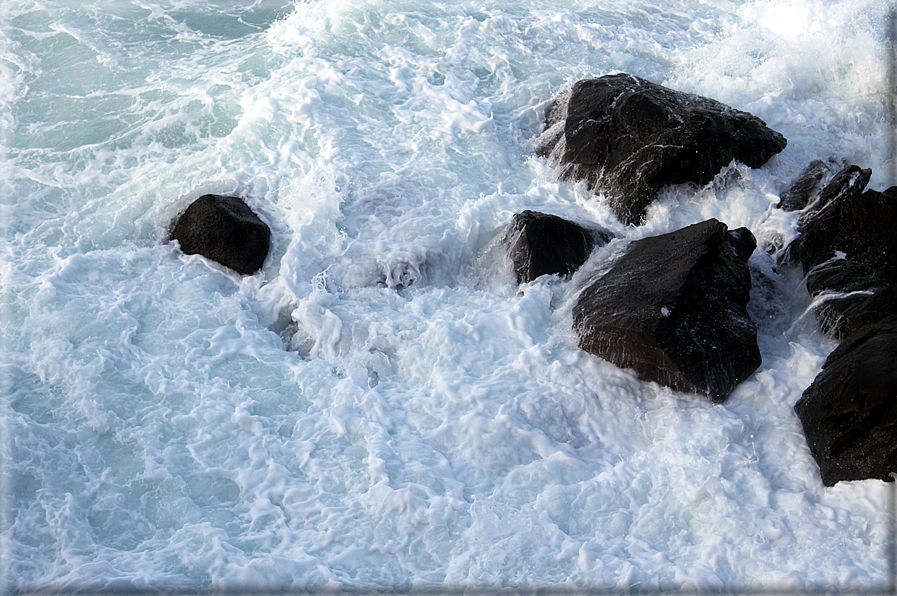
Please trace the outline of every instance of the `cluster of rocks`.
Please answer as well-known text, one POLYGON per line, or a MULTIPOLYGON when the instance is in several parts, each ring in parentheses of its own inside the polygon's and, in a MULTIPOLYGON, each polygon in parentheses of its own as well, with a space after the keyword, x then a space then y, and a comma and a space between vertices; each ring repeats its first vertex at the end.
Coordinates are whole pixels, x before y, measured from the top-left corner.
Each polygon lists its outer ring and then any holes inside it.
POLYGON ((881 192, 866 189, 872 171, 851 165, 835 173, 826 162, 813 162, 783 196, 780 207, 800 212, 799 236, 785 251, 784 260, 799 263, 806 275, 806 286, 814 301, 817 318, 823 331, 841 342, 827 358, 820 373, 795 406, 824 483, 829 486, 841 480, 891 479, 890 474, 897 471, 897 295, 897 186, 881 192))
MULTIPOLYGON (((864 190, 871 173, 854 166, 836 173, 825 162, 814 162, 782 197, 779 208, 801 212, 800 237, 782 254, 806 270, 808 291, 820 301, 816 309, 823 330, 844 341, 827 359, 822 371, 795 407, 825 484, 865 478, 888 479, 897 466, 897 328, 897 238, 892 231, 897 219, 897 186, 882 193, 864 190)), ((752 285, 748 261, 757 244, 747 228, 729 230, 724 223, 711 219, 670 233, 631 242, 623 255, 582 289, 572 311, 581 348, 636 373, 640 378, 722 402, 761 365, 756 326, 746 309, 752 285)), ((706 98, 674 91, 630 75, 622 74, 581 81, 559 95, 550 106, 537 152, 551 160, 564 180, 581 180, 608 200, 618 218, 629 225, 642 223, 648 206, 663 186, 682 183, 707 184, 733 160, 758 168, 787 145, 785 138, 754 116, 706 98)), ((177 218, 170 235, 186 254, 201 254, 244 275, 259 271, 268 253, 269 229, 239 198, 204 194, 177 218)), ((514 216, 501 239, 520 285, 546 274, 569 275, 584 265, 595 248, 608 243, 614 235, 548 214, 525 211, 514 216)))
MULTIPOLYGON (((798 239, 784 251, 783 261, 802 265, 822 331, 842 341, 795 407, 825 485, 869 478, 888 480, 897 469, 897 290, 897 187, 881 192, 864 190, 872 173, 853 165, 835 173, 830 163, 813 162, 781 198, 780 209, 801 212, 798 239)), ((580 347, 620 366, 632 369, 639 377, 721 402, 762 364, 754 324, 746 310, 751 284, 747 261, 757 244, 747 229, 730 231, 719 221, 709 220, 671 233, 631 242, 626 253, 582 290, 573 309, 580 347)), ((621 74, 578 82, 553 100, 536 150, 554 164, 563 180, 580 181, 607 200, 620 221, 633 225, 643 222, 647 208, 663 186, 682 183, 707 184, 731 159, 757 168, 785 147, 786 139, 753 116, 711 100, 670 90, 629 75, 621 74)), ((508 244, 519 282, 530 269, 519 242, 508 244)), ((525 250, 538 254, 531 239, 538 238, 549 251, 564 244, 559 238, 532 234, 525 250)), ((552 270, 564 275, 586 260, 579 256, 552 270)), ((512 223, 513 237, 519 237, 521 222, 536 218, 530 214, 512 223)), ((555 221, 550 230, 568 229, 555 221)))
MULTIPOLYGON (((632 242, 623 256, 582 291, 572 312, 581 348, 620 366, 633 369, 641 378, 687 392, 703 394, 715 402, 724 402, 737 384, 749 377, 761 364, 756 327, 746 309, 752 284, 747 262, 757 243, 746 228, 730 231, 724 223, 711 219, 675 232, 632 242)), ((758 168, 786 146, 785 138, 756 117, 708 98, 679 92, 625 73, 579 81, 553 99, 535 151, 552 162, 563 180, 581 181, 608 201, 618 219, 627 224, 642 224, 648 207, 663 186, 687 183, 705 185, 734 160, 758 168)), ((528 280, 533 273, 547 272, 545 263, 554 263, 552 273, 566 274, 586 260, 580 253, 587 232, 575 230, 576 252, 562 236, 573 224, 554 221, 547 227, 530 212, 515 217, 506 236, 516 240, 507 244, 519 282, 528 280), (543 260, 542 251, 550 251, 551 257, 543 260)))

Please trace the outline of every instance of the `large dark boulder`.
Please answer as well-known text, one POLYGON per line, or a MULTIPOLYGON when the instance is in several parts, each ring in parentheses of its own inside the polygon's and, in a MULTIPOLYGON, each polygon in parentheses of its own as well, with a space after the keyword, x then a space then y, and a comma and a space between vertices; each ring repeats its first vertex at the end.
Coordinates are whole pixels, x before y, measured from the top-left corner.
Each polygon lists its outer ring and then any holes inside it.
POLYGON ((799 261, 807 275, 806 282, 808 291, 819 302, 816 308, 817 318, 823 330, 833 337, 842 338, 853 333, 866 324, 891 314, 897 314, 894 287, 897 282, 897 190, 894 186, 884 192, 864 190, 871 176, 871 170, 849 166, 834 176, 821 192, 816 202, 805 208, 799 224, 799 236, 788 249, 788 259, 799 261))
POLYGON ((503 236, 502 243, 508 252, 518 284, 526 283, 546 274, 566 275, 572 273, 584 263, 595 246, 606 244, 611 238, 611 234, 598 230, 591 230, 558 216, 526 210, 514 215, 503 236))
POLYGON ((866 327, 844 340, 827 358, 820 373, 794 407, 801 422, 811 452, 819 467, 824 485, 831 486, 842 480, 878 479, 892 481, 890 473, 897 472, 897 358, 897 317, 892 316, 866 327))
POLYGON ((171 231, 170 240, 177 240, 184 254, 199 254, 230 268, 243 275, 253 274, 261 268, 268 253, 270 242, 270 229, 240 198, 208 194, 197 198, 177 219, 171 231))
POLYGON ((757 117, 708 98, 672 90, 628 74, 616 74, 577 82, 567 91, 555 99, 547 114, 544 132, 537 141, 537 153, 548 158, 559 167, 561 178, 567 180, 585 180, 590 188, 607 196, 616 215, 625 224, 640 224, 643 220, 648 206, 663 186, 690 182, 701 185, 707 184, 734 159, 751 167, 760 167, 786 146, 786 138, 770 129, 757 117))
POLYGON ((757 244, 753 236, 745 227, 730 232, 725 224, 713 219, 667 234, 635 241, 610 270, 585 288, 572 311, 581 348, 620 366, 633 369, 643 379, 657 382, 681 391, 704 394, 716 403, 725 401, 735 386, 753 373, 761 363, 756 326, 746 310, 751 288, 751 278, 747 262, 757 244))

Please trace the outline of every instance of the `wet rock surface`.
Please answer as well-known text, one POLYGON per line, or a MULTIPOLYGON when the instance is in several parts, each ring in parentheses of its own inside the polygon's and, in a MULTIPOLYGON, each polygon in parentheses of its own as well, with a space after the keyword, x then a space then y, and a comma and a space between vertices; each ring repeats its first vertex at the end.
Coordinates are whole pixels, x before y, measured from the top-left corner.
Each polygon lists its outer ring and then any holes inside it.
POLYGON ((897 282, 897 235, 894 231, 897 224, 897 186, 883 192, 864 190, 870 179, 871 171, 851 165, 836 174, 824 188, 815 202, 806 207, 801 216, 799 236, 788 249, 788 259, 800 262, 807 276, 807 288, 812 297, 821 299, 816 308, 817 319, 825 332, 835 338, 846 337, 865 325, 890 314, 897 314, 894 287, 897 282))
POLYGON ((594 247, 606 244, 611 238, 611 234, 598 230, 591 230, 571 221, 552 215, 527 210, 514 215, 502 239, 502 243, 506 247, 518 284, 526 283, 546 274, 568 275, 580 267, 587 259, 594 247))
POLYGON ((590 188, 607 196, 615 214, 623 223, 638 224, 644 220, 647 206, 656 199, 658 190, 667 185, 686 183, 707 184, 734 159, 751 167, 760 167, 786 146, 786 140, 757 117, 708 98, 676 91, 628 74, 616 74, 580 81, 556 98, 546 117, 545 131, 537 141, 537 153, 548 158, 559 167, 562 180, 585 180, 590 188))
POLYGON ((818 465, 824 485, 831 486, 842 480, 890 479, 890 474, 897 471, 897 299, 897 236, 893 233, 897 218, 897 186, 882 192, 865 189, 871 178, 871 171, 852 164, 835 173, 823 162, 812 162, 783 196, 779 206, 800 211, 799 236, 784 253, 787 261, 798 262, 805 272, 807 289, 814 298, 817 320, 825 333, 842 341, 826 360, 820 373, 795 406, 811 452, 818 465))
POLYGON ((241 198, 208 194, 200 197, 190 204, 178 217, 170 233, 170 240, 177 240, 182 251, 186 254, 199 254, 234 270, 243 275, 253 274, 261 268, 268 253, 270 242, 270 229, 249 207, 241 198))
POLYGON ((827 486, 846 480, 878 479, 892 481, 890 474, 897 471, 897 357, 897 316, 892 316, 864 328, 842 342, 827 358, 820 373, 794 407, 801 422, 811 452, 819 467, 823 482, 827 486))
POLYGON ((818 198, 824 188, 834 175, 833 166, 828 162, 821 160, 814 160, 799 174, 797 178, 787 190, 782 193, 777 207, 786 211, 799 211, 804 209, 818 198))
POLYGON ((753 236, 745 227, 730 232, 725 224, 713 219, 667 234, 634 241, 626 253, 603 275, 591 282, 582 292, 573 310, 574 322, 581 348, 624 368, 631 368, 644 380, 654 381, 681 391, 703 394, 715 402, 724 402, 735 386, 751 375, 761 363, 756 326, 746 310, 752 283, 747 261, 757 244, 753 236))

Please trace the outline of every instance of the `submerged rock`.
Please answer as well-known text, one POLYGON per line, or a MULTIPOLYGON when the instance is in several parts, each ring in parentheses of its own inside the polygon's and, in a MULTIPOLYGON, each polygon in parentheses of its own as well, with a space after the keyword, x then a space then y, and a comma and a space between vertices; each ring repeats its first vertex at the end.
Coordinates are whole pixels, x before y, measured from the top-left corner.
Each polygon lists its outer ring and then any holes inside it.
POLYGON ((794 407, 801 422, 811 452, 819 467, 824 485, 831 486, 842 480, 878 479, 892 481, 890 473, 897 472, 897 350, 897 318, 893 316, 867 327, 843 341, 827 358, 820 373, 794 407))
POLYGON ((893 286, 897 283, 897 212, 897 186, 882 192, 864 189, 871 176, 871 170, 850 166, 837 174, 822 191, 816 203, 807 207, 802 215, 799 227, 799 236, 788 249, 789 260, 799 260, 807 276, 807 289, 813 297, 822 299, 816 308, 817 319, 825 332, 836 338, 850 335, 864 325, 897 312, 893 286))
POLYGON ((578 82, 556 99, 547 114, 545 131, 537 142, 537 153, 551 159, 560 169, 562 180, 585 180, 592 190, 606 194, 617 217, 626 224, 642 224, 648 206, 663 186, 689 182, 701 185, 709 183, 719 171, 734 159, 751 167, 760 167, 786 146, 786 138, 770 129, 757 117, 708 98, 672 90, 628 74, 616 74, 578 82))
POLYGON ((170 234, 170 240, 177 240, 184 254, 199 254, 234 270, 243 275, 253 274, 261 268, 268 253, 270 242, 270 229, 246 204, 241 198, 208 194, 200 197, 190 204, 184 212, 179 215, 170 234))
POLYGON ((572 273, 584 263, 595 246, 606 244, 612 235, 600 231, 587 229, 573 222, 557 216, 527 210, 514 215, 502 239, 502 243, 507 249, 518 284, 526 283, 546 274, 566 275, 572 273))
POLYGON ((747 261, 757 244, 753 236, 745 227, 730 232, 725 224, 712 219, 674 232, 633 242, 628 251, 608 271, 585 288, 574 307, 574 323, 583 349, 622 367, 631 368, 644 380, 654 381, 681 391, 705 394, 716 403, 725 401, 735 386, 751 375, 761 364, 756 327, 746 309, 752 284, 747 261))

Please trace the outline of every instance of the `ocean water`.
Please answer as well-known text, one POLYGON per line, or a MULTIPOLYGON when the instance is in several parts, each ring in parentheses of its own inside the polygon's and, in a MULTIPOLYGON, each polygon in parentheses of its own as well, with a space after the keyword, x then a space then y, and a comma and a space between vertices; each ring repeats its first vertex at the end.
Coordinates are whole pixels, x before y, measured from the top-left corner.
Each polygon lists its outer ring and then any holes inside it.
POLYGON ((528 0, 431 2, 357 0, 5 0, 0 7, 0 384, 2 454, 0 572, 4 591, 329 591, 511 589, 608 592, 875 590, 889 585, 893 486, 873 479, 824 488, 792 408, 836 344, 819 334, 799 272, 778 266, 762 249, 754 253, 751 312, 758 324, 763 364, 722 406, 660 387, 577 349, 570 309, 587 275, 542 278, 518 288, 496 241, 514 213, 531 208, 613 231, 619 238, 591 254, 589 268, 604 267, 632 240, 712 218, 751 229, 762 246, 782 245, 795 237, 796 217, 774 209, 778 196, 811 159, 831 159, 873 168, 871 189, 889 187, 886 0, 528 0), (623 71, 748 110, 785 135, 789 146, 759 170, 732 163, 708 186, 666 188, 641 228, 626 227, 581 186, 562 183, 532 149, 552 95, 578 79, 623 71), (261 273, 245 278, 166 243, 170 222, 192 199, 209 192, 240 195, 272 227, 272 250, 261 273))

